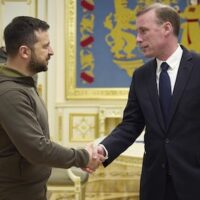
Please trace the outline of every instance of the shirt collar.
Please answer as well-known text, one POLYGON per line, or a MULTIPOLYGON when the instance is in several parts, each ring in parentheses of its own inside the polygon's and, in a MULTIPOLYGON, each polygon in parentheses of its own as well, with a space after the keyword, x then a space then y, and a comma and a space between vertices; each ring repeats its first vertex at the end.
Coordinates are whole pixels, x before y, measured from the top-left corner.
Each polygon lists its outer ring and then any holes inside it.
POLYGON ((4 65, 0 65, 0 76, 6 77, 5 78, 5 80, 13 80, 13 81, 22 83, 27 84, 31 86, 32 86, 36 87, 37 83, 36 77, 37 75, 33 76, 35 77, 26 76, 19 72, 11 68, 9 68, 4 65))
POLYGON ((173 70, 174 69, 178 66, 179 66, 179 62, 180 63, 183 51, 179 44, 178 45, 178 46, 174 53, 165 61, 160 60, 156 58, 158 68, 157 68, 160 72, 160 66, 162 63, 163 62, 167 62, 167 63, 169 66, 169 70, 173 70))
POLYGON ((5 63, 4 65, 1 65, 0 68, 0 74, 2 74, 6 76, 13 77, 24 77, 24 75, 18 71, 15 70, 11 68, 6 67, 5 63))

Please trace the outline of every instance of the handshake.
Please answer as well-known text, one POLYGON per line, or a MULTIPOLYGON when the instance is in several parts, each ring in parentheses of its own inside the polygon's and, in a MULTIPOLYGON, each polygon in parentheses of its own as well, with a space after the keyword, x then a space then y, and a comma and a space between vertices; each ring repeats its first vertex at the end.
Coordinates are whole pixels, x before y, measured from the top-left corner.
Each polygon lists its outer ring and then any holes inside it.
POLYGON ((89 173, 93 173, 102 163, 103 162, 105 161, 106 157, 106 153, 103 147, 104 146, 98 145, 96 145, 92 143, 89 144, 84 148, 88 151, 89 155, 89 160, 87 166, 83 170, 89 173))

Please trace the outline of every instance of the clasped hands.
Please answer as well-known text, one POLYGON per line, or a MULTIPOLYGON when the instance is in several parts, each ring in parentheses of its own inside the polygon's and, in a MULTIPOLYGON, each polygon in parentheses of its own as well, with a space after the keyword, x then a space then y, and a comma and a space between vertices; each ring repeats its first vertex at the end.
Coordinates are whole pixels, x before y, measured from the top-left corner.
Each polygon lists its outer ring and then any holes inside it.
POLYGON ((103 147, 99 145, 96 145, 92 143, 89 144, 84 148, 88 151, 89 155, 89 161, 87 166, 83 170, 89 173, 93 173, 102 163, 103 162, 104 162, 106 158, 105 157, 105 152, 103 147))

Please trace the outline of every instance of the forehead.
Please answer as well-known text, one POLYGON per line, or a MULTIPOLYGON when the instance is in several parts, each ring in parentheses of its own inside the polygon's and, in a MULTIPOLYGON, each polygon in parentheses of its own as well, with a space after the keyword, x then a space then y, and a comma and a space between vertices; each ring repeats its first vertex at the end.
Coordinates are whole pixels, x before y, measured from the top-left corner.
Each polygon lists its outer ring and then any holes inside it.
POLYGON ((138 28, 142 26, 152 26, 153 23, 156 23, 156 15, 154 10, 151 10, 141 15, 136 18, 136 25, 138 28))
POLYGON ((37 37, 37 42, 35 43, 44 43, 44 44, 49 42, 49 36, 48 31, 44 31, 40 29, 40 30, 35 31, 36 39, 37 37))

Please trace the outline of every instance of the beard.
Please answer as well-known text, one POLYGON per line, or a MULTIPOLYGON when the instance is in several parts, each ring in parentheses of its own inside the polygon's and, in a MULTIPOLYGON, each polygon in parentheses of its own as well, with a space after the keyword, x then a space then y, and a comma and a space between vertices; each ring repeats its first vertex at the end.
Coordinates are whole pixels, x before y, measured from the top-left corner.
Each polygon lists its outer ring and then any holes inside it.
POLYGON ((34 73, 42 72, 43 71, 47 71, 48 69, 47 64, 48 66, 48 61, 50 57, 50 56, 45 60, 41 60, 37 59, 37 57, 34 52, 33 54, 32 52, 30 61, 29 66, 30 70, 34 73))

